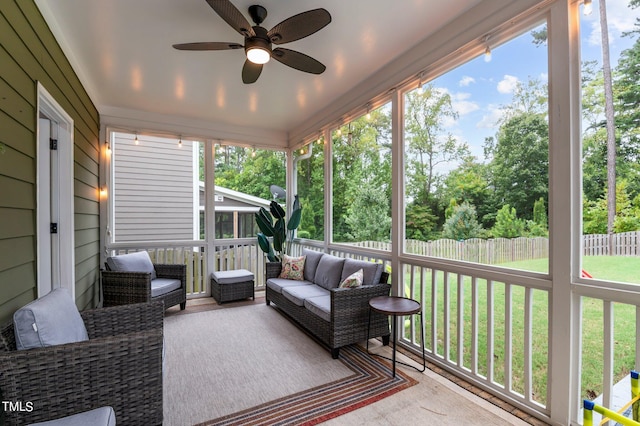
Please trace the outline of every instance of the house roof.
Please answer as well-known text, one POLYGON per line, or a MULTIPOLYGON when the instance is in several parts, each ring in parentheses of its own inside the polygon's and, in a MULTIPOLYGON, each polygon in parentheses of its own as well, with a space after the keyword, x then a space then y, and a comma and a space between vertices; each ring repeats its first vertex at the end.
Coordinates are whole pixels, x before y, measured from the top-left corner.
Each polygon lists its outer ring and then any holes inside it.
MULTIPOLYGON (((201 41, 243 42, 242 36, 223 21, 204 0, 82 0, 35 0, 100 113, 104 124, 139 132, 151 129, 165 129, 184 136, 200 136, 239 141, 255 146, 293 147, 312 132, 366 104, 374 96, 389 90, 403 78, 416 76, 432 66, 434 56, 448 54, 441 48, 448 44, 455 49, 452 43, 462 32, 481 41, 487 33, 474 32, 473 24, 511 18, 508 8, 524 10, 542 0, 370 0, 366 1, 322 0, 293 1, 263 0, 259 3, 269 11, 263 25, 267 30, 290 16, 321 6, 331 13, 332 21, 316 34, 281 46, 305 53, 325 64, 328 69, 321 75, 308 74, 290 68, 274 60, 266 64, 258 81, 249 85, 242 84, 241 71, 245 58, 243 50, 193 52, 173 49, 172 44, 201 41)), ((247 9, 255 0, 230 0, 249 21, 247 9)))

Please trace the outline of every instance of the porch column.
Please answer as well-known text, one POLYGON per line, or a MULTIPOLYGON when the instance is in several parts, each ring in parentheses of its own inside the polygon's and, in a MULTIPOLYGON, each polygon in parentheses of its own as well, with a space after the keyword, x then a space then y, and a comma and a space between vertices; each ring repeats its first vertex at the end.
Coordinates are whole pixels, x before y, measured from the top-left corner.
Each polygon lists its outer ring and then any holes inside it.
POLYGON ((550 307, 549 334, 548 405, 552 424, 566 425, 577 419, 579 406, 580 358, 580 298, 572 292, 573 278, 579 269, 581 225, 580 212, 581 195, 580 104, 581 91, 580 68, 578 2, 562 0, 552 4, 548 25, 549 55, 549 112, 550 164, 549 169, 550 191, 549 198, 550 270, 552 289, 549 298, 550 307))

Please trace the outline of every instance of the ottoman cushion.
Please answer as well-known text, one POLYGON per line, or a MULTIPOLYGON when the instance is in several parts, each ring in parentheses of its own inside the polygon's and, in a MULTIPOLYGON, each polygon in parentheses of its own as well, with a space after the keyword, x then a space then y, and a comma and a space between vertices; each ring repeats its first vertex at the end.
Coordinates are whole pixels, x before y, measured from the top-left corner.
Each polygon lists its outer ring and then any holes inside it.
POLYGON ((242 269, 238 270, 212 272, 212 278, 219 284, 230 284, 248 281, 252 281, 254 278, 254 274, 248 270, 242 269))

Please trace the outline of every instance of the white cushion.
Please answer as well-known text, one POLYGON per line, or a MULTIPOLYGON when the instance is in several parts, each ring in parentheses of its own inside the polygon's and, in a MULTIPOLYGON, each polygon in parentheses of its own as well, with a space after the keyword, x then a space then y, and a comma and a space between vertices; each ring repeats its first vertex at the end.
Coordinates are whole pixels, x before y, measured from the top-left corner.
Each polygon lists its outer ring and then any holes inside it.
POLYGON ((282 290, 282 295, 289 300, 298 306, 304 306, 305 299, 321 296, 325 296, 330 295, 329 291, 317 285, 302 285, 304 286, 287 287, 282 290))
POLYGON ((304 307, 324 320, 330 323, 331 319, 331 295, 326 295, 324 296, 311 297, 304 300, 304 307))
POLYGON ((166 294, 172 291, 180 288, 182 284, 181 280, 177 279, 165 278, 157 278, 151 281, 151 296, 156 297, 161 295, 166 294))
POLYGON ((383 268, 381 263, 350 259, 346 259, 342 270, 341 281, 342 282, 348 277, 362 268, 364 277, 362 283, 364 285, 369 285, 378 284, 380 280, 383 268))
POLYGON ((239 270, 222 271, 212 272, 212 278, 219 284, 230 284, 243 282, 250 281, 254 281, 254 274, 246 269, 237 269, 239 270))
POLYGON ((282 294, 282 290, 285 288, 299 286, 304 286, 313 285, 313 283, 306 281, 293 280, 280 278, 270 278, 267 282, 267 287, 276 292, 277 293, 282 294))
POLYGON ((334 256, 332 255, 326 254, 321 257, 317 267, 313 282, 318 285, 328 290, 333 288, 337 288, 341 281, 341 276, 345 259, 334 256))
POLYGON ((40 422, 31 424, 31 426, 85 426, 89 425, 94 426, 116 426, 115 412, 114 412, 113 408, 108 406, 109 407, 103 407, 80 413, 50 421, 40 422))
POLYGON ((154 266, 147 251, 141 251, 122 255, 112 256, 107 259, 107 264, 112 271, 127 272, 138 272, 151 273, 151 280, 156 279, 156 274, 154 266))
POLYGON ((86 328, 69 290, 62 288, 57 288, 46 295, 26 305, 15 312, 13 318, 17 349, 19 350, 51 346, 89 340, 86 328))

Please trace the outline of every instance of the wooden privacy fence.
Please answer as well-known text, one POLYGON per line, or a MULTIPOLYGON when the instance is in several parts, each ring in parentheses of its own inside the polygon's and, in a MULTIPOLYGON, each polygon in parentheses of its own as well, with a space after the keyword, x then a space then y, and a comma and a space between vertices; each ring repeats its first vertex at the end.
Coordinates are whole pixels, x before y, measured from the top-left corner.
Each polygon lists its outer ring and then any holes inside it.
MULTIPOLYGON (((502 238, 484 240, 476 238, 467 240, 460 240, 444 239, 428 241, 414 240, 406 240, 406 252, 412 254, 473 262, 485 264, 497 264, 514 261, 548 257, 548 239, 543 237, 530 238, 521 237, 512 239, 502 238)), ((387 251, 391 249, 390 243, 369 241, 353 244, 359 247, 370 248, 387 251)))
MULTIPOLYGON (((511 239, 506 238, 457 240, 443 239, 430 241, 412 240, 406 240, 406 252, 412 254, 473 262, 485 264, 497 264, 509 262, 545 258, 549 257, 548 248, 548 237, 536 237, 532 238, 520 237, 511 239)), ((626 256, 640 256, 640 231, 613 234, 614 244, 613 255, 626 256)), ((604 234, 583 235, 583 255, 609 255, 609 235, 604 234)), ((364 241, 350 244, 360 247, 388 251, 392 250, 389 242, 364 241)))
MULTIPOLYGON (((613 242, 613 255, 626 256, 640 256, 640 231, 633 231, 622 233, 612 234, 613 242)), ((583 255, 609 255, 609 234, 592 234, 583 236, 583 255)))

